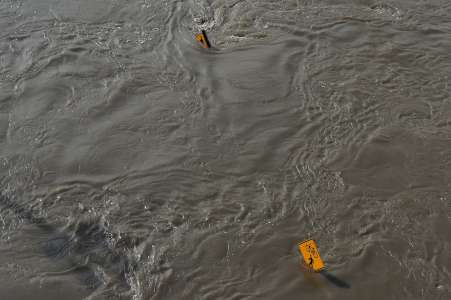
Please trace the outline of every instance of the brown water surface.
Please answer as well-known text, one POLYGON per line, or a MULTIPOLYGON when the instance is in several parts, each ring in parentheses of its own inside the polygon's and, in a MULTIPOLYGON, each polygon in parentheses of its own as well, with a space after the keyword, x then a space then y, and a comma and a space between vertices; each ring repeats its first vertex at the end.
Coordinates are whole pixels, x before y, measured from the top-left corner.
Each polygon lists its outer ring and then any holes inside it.
POLYGON ((121 1, 93 0, 0 0, 0 299, 169 299, 451 299, 451 2, 443 0, 407 1, 201 0, 139 0, 121 1), (327 267, 327 273, 313 274, 301 267, 296 243, 314 237, 327 267), (193 37, 204 28, 214 48, 204 50, 193 37))

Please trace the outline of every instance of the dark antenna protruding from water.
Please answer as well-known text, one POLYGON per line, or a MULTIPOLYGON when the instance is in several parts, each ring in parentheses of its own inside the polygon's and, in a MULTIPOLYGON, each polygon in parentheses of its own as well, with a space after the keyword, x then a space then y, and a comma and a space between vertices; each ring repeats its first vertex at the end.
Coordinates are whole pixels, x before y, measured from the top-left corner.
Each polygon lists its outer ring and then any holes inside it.
POLYGON ((211 45, 206 34, 205 30, 202 30, 201 33, 197 34, 196 36, 196 40, 198 40, 202 45, 205 49, 211 48, 211 45))

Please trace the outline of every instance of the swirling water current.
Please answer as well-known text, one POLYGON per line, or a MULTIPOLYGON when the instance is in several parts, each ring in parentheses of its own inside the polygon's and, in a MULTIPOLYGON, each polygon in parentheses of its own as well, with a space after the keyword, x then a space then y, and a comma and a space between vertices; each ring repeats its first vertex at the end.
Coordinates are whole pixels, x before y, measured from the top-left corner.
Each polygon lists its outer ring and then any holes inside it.
POLYGON ((311 0, 0 0, 0 299, 134 299, 349 299, 451 299, 451 2, 443 0, 420 1, 394 0, 315 1, 311 0), (314 237, 328 272, 316 275, 302 267, 296 243, 314 237), (193 37, 201 30, 206 31, 214 48, 204 50, 193 37))

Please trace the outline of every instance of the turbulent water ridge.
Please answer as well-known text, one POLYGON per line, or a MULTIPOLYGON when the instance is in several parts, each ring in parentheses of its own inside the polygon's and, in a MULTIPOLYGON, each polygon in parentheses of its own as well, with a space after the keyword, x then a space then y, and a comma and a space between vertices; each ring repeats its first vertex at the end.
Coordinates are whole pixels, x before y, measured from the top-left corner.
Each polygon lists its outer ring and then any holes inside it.
POLYGON ((444 0, 422 1, 198 0, 185 1, 41 0, 0 0, 0 259, 0 299, 414 299, 448 299, 451 295, 451 24, 451 4, 444 0), (326 273, 313 275, 300 266, 297 242, 314 237, 328 269, 326 273), (213 47, 205 50, 193 38, 201 29, 207 32, 213 47))

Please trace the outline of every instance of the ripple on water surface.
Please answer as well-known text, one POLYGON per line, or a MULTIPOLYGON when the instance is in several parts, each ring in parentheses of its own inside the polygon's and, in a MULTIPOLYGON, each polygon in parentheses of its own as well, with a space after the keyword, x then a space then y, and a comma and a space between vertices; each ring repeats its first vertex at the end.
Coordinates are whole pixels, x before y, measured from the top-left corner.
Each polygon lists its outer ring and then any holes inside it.
POLYGON ((422 3, 363 1, 350 4, 339 1, 127 1, 1 1, 0 6, 0 164, 2 190, 0 200, 1 299, 141 299, 357 299, 397 297, 401 299, 446 298, 450 293, 450 207, 449 182, 451 174, 450 35, 450 5, 441 1, 422 3), (329 270, 321 275, 308 273, 301 265, 296 243, 314 237, 329 270), (195 42, 194 34, 205 28, 214 47, 206 51, 195 42))

